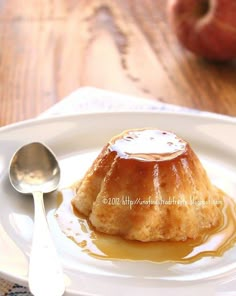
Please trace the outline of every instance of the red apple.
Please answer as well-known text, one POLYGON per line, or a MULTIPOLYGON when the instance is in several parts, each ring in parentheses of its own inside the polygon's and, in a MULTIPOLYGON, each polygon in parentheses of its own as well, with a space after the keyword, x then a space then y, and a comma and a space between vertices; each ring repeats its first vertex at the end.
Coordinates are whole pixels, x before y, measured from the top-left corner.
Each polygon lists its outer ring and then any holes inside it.
POLYGON ((182 45, 191 51, 198 55, 209 59, 222 61, 236 58, 236 0, 168 0, 168 8, 167 12, 170 24, 182 45))

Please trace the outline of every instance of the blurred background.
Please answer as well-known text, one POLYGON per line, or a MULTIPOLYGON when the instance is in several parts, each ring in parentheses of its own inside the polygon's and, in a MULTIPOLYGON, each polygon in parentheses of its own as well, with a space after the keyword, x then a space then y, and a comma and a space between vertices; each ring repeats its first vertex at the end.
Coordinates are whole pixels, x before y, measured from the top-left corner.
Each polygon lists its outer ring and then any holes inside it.
POLYGON ((83 86, 92 86, 143 97, 149 97, 155 100, 225 114, 236 116, 236 64, 235 60, 228 62, 210 62, 196 56, 182 47, 171 29, 167 19, 166 6, 168 1, 162 0, 15 0, 0 0, 0 126, 36 116, 63 98, 76 89, 83 86))

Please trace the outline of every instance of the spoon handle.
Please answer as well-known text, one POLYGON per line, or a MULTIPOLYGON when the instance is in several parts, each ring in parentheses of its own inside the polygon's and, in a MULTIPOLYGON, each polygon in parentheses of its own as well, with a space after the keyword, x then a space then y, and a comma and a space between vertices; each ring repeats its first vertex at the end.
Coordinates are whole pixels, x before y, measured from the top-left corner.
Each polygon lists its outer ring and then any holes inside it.
POLYGON ((47 295, 54 296, 60 296, 64 294, 65 288, 64 278, 62 269, 57 255, 56 250, 50 235, 48 225, 46 218, 42 192, 33 192, 34 202, 34 208, 35 212, 34 216, 34 229, 32 247, 30 258, 29 269, 29 288, 33 295, 38 296, 43 296, 47 295))

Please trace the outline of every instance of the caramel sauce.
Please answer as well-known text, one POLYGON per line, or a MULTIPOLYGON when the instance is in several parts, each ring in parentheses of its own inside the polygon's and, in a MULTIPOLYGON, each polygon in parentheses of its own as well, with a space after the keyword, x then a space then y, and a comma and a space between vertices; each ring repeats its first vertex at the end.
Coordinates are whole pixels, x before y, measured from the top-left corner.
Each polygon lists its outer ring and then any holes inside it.
POLYGON ((110 151, 116 151, 121 158, 129 158, 141 160, 146 161, 158 161, 169 160, 174 158, 180 155, 185 151, 187 143, 183 140, 179 138, 173 133, 154 129, 141 129, 139 130, 133 130, 127 131, 119 136, 114 138, 111 142, 109 147, 110 151))
POLYGON ((73 188, 68 188, 60 191, 58 197, 58 208, 55 215, 62 231, 65 235, 76 243, 81 250, 93 257, 100 259, 115 260, 133 260, 137 261, 142 260, 160 263, 169 261, 183 263, 191 263, 207 256, 220 256, 236 242, 236 216, 235 205, 232 199, 222 192, 221 193, 224 201, 224 205, 222 209, 222 220, 219 226, 205 232, 201 237, 196 240, 188 240, 184 242, 142 242, 125 240, 120 237, 100 233, 88 222, 86 218, 82 216, 72 208, 71 201, 75 194, 73 188))

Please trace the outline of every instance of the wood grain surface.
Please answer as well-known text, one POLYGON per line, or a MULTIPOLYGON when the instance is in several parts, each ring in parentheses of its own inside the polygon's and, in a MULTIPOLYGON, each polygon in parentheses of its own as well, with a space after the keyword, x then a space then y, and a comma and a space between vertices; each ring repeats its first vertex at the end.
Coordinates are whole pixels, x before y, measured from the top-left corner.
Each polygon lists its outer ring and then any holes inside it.
POLYGON ((151 97, 156 100, 236 116, 236 62, 214 64, 196 57, 182 48, 169 28, 166 15, 166 0, 33 0, 29 1, 21 0, 0 0, 0 126, 36 116, 80 86, 93 86, 110 90, 141 96, 151 97))

